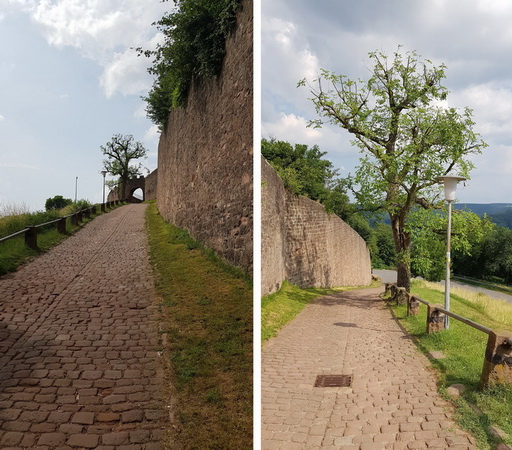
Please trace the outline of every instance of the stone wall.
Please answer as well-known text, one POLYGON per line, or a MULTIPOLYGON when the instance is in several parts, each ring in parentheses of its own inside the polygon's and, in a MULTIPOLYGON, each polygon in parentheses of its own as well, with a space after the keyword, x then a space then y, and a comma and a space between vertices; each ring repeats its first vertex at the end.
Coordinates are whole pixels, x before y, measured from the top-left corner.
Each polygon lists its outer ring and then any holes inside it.
POLYGON ((156 169, 148 175, 145 179, 145 189, 144 196, 145 200, 156 200, 157 196, 157 185, 158 169, 156 169))
POLYGON ((262 296, 278 290, 284 279, 301 287, 324 287, 369 285, 371 281, 371 264, 369 252, 365 242, 349 225, 333 214, 327 214, 320 203, 287 191, 275 170, 262 157, 262 296))
POLYGON ((158 171, 157 204, 163 217, 179 227, 187 229, 192 236, 214 250, 228 262, 250 271, 252 267, 252 247, 253 243, 252 220, 253 88, 253 24, 252 1, 244 0, 237 17, 237 26, 226 41, 226 54, 220 76, 203 83, 195 83, 192 87, 185 107, 172 111, 165 129, 161 136, 158 151, 158 171))

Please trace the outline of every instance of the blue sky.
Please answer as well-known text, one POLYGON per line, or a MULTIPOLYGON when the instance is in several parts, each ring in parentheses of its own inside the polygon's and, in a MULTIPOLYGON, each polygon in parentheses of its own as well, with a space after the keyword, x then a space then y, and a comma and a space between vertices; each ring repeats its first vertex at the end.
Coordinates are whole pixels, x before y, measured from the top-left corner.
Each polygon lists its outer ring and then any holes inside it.
POLYGON ((131 134, 147 148, 149 157, 141 162, 150 170, 155 169, 159 134, 157 128, 146 118, 144 101, 140 97, 148 93, 153 80, 146 70, 150 61, 143 57, 138 58, 131 47, 153 48, 159 37, 151 23, 158 19, 172 6, 172 2, 162 3, 157 0, 90 0, 86 2, 37 0, 0 0, 0 207, 7 205, 23 205, 32 210, 43 210, 45 200, 56 195, 75 198, 75 180, 78 175, 78 197, 100 203, 102 196, 102 155, 100 149, 115 133, 131 134))
POLYGON ((357 0, 321 0, 314 2, 303 0, 262 0, 262 135, 296 143, 317 144, 340 171, 341 177, 353 172, 358 163, 359 153, 350 143, 351 137, 346 131, 334 126, 325 126, 321 129, 306 128, 307 121, 317 118, 306 88, 296 89, 297 81, 305 77, 313 81, 322 68, 357 79, 367 79, 370 65, 368 52, 380 49, 391 55, 401 44, 405 51, 414 50, 437 65, 444 62, 447 66, 445 84, 449 90, 448 104, 458 108, 469 107, 474 110, 475 129, 490 146, 479 156, 473 158, 477 167, 472 173, 471 180, 459 188, 457 198, 463 202, 474 203, 512 202, 512 27, 512 2, 505 0, 357 0))

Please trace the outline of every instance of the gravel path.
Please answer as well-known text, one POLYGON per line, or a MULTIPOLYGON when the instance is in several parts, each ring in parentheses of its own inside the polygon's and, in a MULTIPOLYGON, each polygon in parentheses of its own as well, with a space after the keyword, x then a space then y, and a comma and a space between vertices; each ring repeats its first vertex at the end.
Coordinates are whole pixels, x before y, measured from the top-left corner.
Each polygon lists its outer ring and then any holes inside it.
POLYGON ((148 261, 144 215, 146 204, 131 204, 98 217, 73 236, 12 274, 0 278, 0 448, 20 448, 51 449, 55 448, 154 449, 163 448, 165 412, 163 385, 163 370, 156 351, 158 344, 156 299, 148 261))
POLYGON ((438 395, 435 377, 429 367, 429 363, 402 330, 378 295, 381 289, 367 289, 324 296, 308 306, 274 338, 265 345, 262 354, 262 449, 315 449, 319 448, 368 450, 375 449, 476 448, 475 440, 456 426, 452 418, 452 406, 438 395), (314 387, 317 375, 344 374, 353 376, 352 387, 314 387))

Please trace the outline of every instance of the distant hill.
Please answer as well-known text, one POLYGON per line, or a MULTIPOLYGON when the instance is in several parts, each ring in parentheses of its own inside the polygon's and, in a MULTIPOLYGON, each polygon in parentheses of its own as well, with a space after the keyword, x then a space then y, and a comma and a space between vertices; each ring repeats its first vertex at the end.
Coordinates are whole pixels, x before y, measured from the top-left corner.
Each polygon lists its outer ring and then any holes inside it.
POLYGON ((512 203, 492 203, 486 204, 470 203, 453 204, 455 209, 467 209, 480 216, 486 214, 490 217, 492 221, 498 225, 509 228, 512 228, 512 203))

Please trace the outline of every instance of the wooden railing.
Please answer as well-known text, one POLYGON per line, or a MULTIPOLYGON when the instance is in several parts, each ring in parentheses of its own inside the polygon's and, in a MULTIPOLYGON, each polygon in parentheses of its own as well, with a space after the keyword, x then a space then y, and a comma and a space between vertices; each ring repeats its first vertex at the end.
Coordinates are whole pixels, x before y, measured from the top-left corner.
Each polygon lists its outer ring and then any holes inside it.
MULTIPOLYGON (((59 233, 66 234, 67 230, 66 229, 67 219, 70 219, 72 225, 79 225, 85 218, 89 218, 97 213, 97 205, 88 207, 69 215, 44 223, 33 226, 31 226, 7 236, 0 238, 0 243, 19 237, 20 235, 24 235, 26 245, 31 248, 36 249, 38 248, 37 242, 38 232, 39 229, 56 224, 57 229, 59 233)), ((104 212, 108 209, 126 202, 121 200, 117 200, 100 204, 101 211, 104 212)))
POLYGON ((398 286, 394 283, 386 283, 385 286, 384 298, 389 302, 395 302, 398 304, 407 304, 407 315, 417 315, 421 304, 427 305, 427 317, 426 330, 427 334, 438 332, 445 329, 445 315, 450 317, 489 335, 484 360, 483 368, 479 384, 480 388, 493 384, 512 384, 512 332, 501 330, 493 330, 469 319, 447 310, 440 305, 432 304, 414 295, 409 294, 404 288, 398 286))

